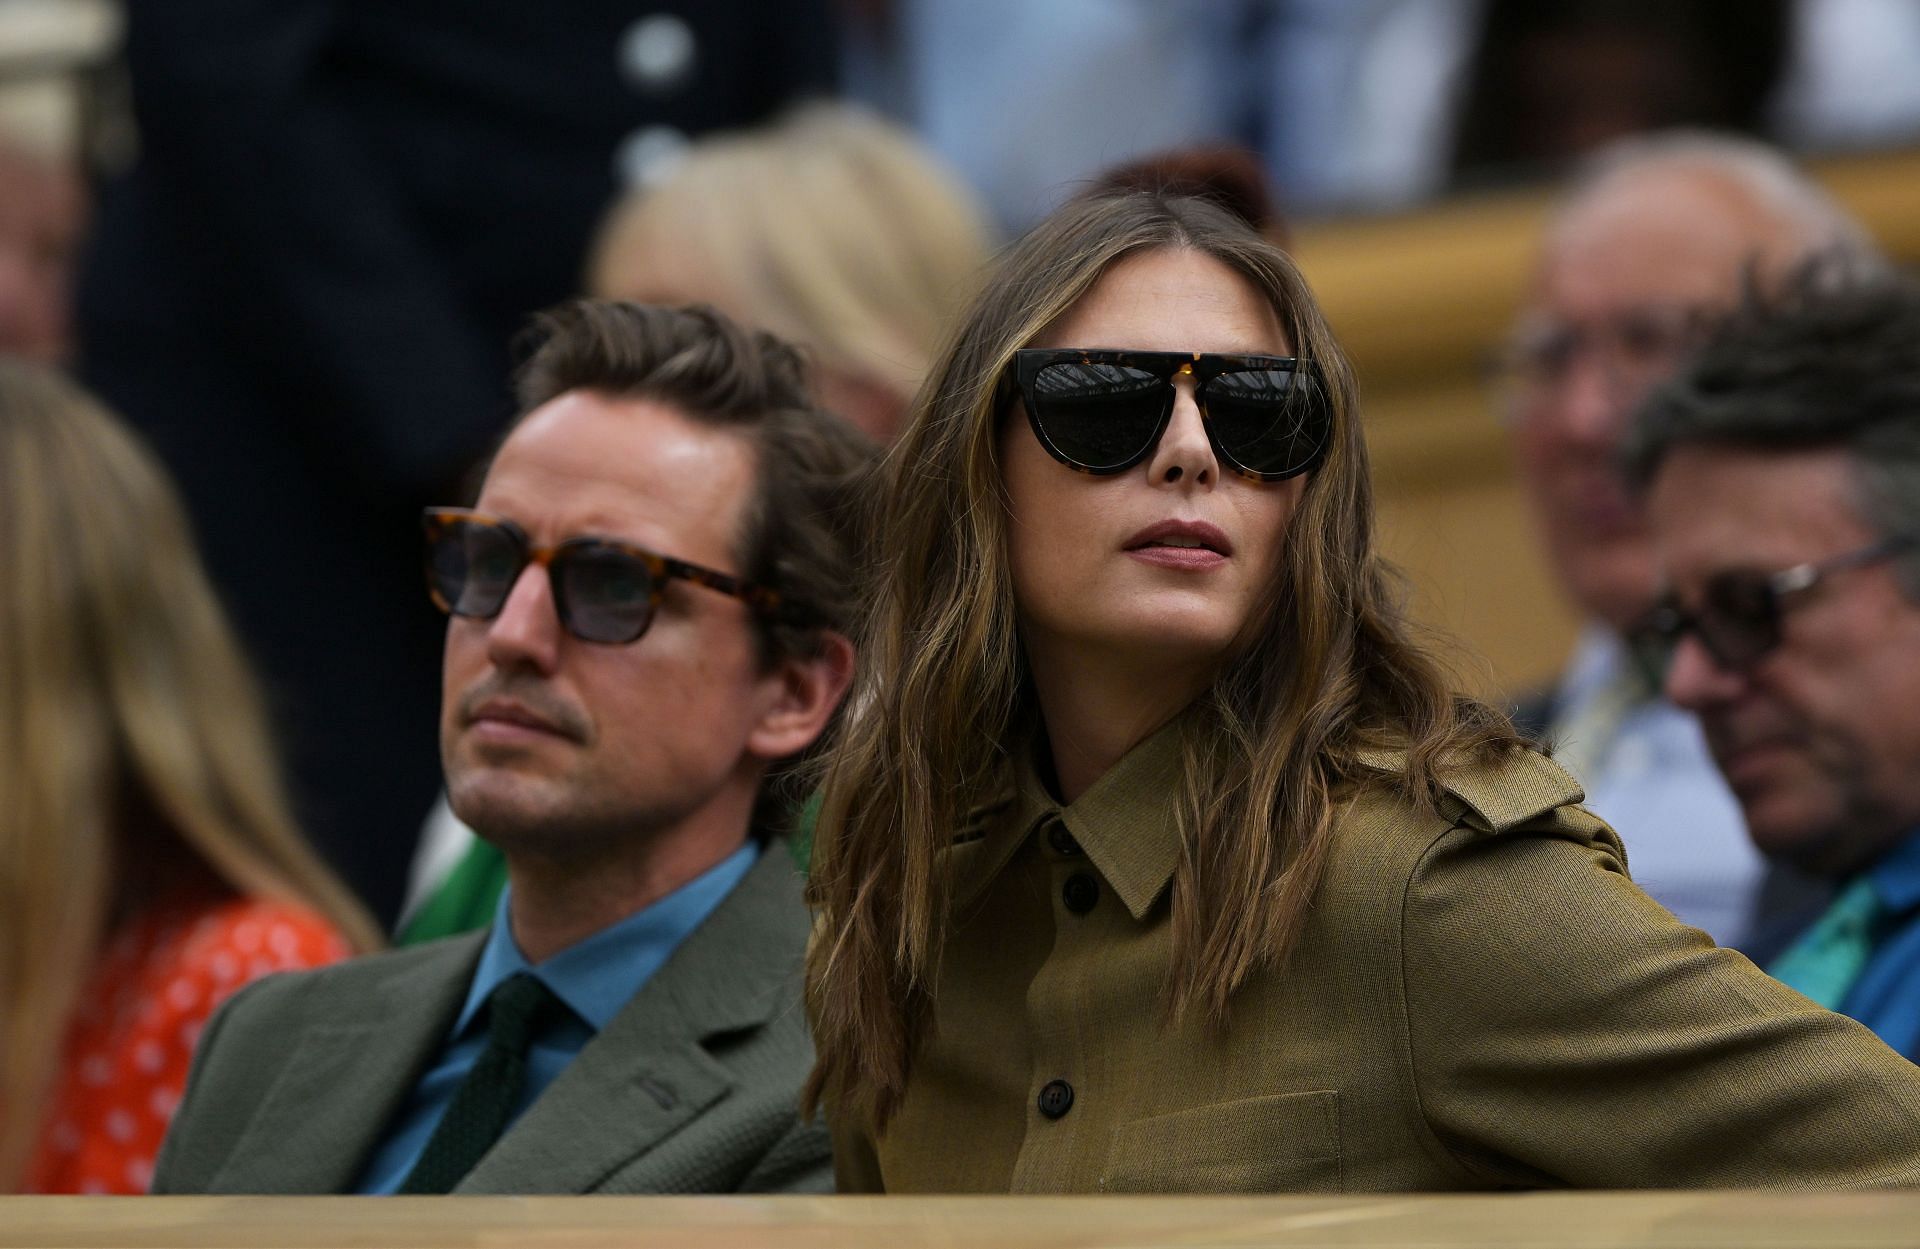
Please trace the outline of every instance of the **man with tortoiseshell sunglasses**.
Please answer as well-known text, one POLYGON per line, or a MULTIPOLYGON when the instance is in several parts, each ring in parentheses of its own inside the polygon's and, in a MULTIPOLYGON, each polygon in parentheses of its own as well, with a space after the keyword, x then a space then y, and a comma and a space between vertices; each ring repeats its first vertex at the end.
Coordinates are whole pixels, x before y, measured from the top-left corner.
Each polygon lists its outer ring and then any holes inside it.
POLYGON ((1814 265, 1781 294, 1761 295, 1713 338, 1671 384, 1655 393, 1629 439, 1631 467, 1645 494, 1665 596, 1633 640, 1663 672, 1666 696, 1698 715, 1714 758, 1741 804, 1750 835, 1763 852, 1834 883, 1834 901, 1765 969, 1819 1003, 1860 1020, 1909 1058, 1920 1057, 1920 287, 1893 278, 1851 279, 1814 265))
POLYGON ((852 676, 852 488, 873 450, 863 437, 813 404, 798 354, 711 311, 578 301, 543 316, 518 388, 523 412, 490 465, 475 508, 431 508, 425 518, 429 591, 448 618, 440 740, 452 810, 503 853, 510 882, 488 930, 357 961, 318 975, 280 976, 238 995, 209 1025, 154 1180, 155 1192, 308 1193, 614 1193, 826 1190, 832 1184, 825 1134, 795 1109, 812 1056, 797 993, 808 923, 791 855, 773 841, 793 802, 767 779, 826 732, 852 676))

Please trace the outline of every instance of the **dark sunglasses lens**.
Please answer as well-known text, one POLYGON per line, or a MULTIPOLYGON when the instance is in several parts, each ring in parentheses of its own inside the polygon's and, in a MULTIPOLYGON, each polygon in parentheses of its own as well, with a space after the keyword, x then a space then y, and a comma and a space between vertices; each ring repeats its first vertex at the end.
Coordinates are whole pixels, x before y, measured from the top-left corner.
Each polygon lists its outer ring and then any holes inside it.
POLYGON ((428 569, 432 585, 447 608, 455 615, 488 618, 500 611, 525 562, 522 549, 514 534, 497 526, 457 520, 445 524, 428 542, 428 569))
POLYGON ((570 631, 584 640, 607 643, 622 643, 636 640, 649 626, 652 610, 654 581, 647 564, 617 549, 587 545, 567 548, 552 566, 559 581, 557 589, 566 609, 570 631))
POLYGON ((1223 373, 1207 383, 1204 396, 1209 425, 1217 445, 1244 470, 1271 478, 1291 477, 1314 467, 1325 450, 1330 430, 1326 399, 1312 378, 1290 370, 1254 369, 1223 373))
POLYGON ((1146 371, 1118 364, 1062 362, 1038 370, 1027 395, 1032 417, 1052 446, 1072 463, 1097 472, 1116 471, 1137 462, 1150 449, 1167 406, 1171 387, 1146 371))
POLYGON ((1714 579, 1707 585, 1699 621, 1699 630, 1707 647, 1723 664, 1738 668, 1753 663, 1776 646, 1779 640, 1779 620, 1778 601, 1770 585, 1761 577, 1727 575, 1714 579))

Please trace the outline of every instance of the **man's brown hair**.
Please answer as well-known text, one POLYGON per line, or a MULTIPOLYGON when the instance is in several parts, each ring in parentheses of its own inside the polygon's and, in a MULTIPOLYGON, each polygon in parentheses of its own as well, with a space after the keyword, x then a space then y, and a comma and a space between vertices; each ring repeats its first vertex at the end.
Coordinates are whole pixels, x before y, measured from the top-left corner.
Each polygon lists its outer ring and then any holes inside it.
POLYGON ((705 304, 674 308, 581 298, 537 315, 523 340, 527 353, 514 381, 520 417, 572 390, 669 403, 695 421, 733 431, 751 443, 757 452, 755 496, 746 507, 744 529, 735 539, 740 575, 781 594, 782 610, 761 625, 769 659, 816 655, 823 630, 849 634, 854 606, 858 551, 854 514, 859 484, 876 454, 873 443, 847 423, 818 405, 809 388, 806 365, 797 350, 769 333, 747 330, 705 304))

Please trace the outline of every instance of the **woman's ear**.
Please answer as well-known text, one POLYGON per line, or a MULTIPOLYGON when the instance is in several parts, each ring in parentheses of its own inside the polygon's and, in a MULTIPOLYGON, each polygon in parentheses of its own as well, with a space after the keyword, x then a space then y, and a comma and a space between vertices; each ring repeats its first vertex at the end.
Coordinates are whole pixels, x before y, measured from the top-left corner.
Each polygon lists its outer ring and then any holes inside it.
POLYGON ((840 633, 823 630, 815 655, 778 659, 767 678, 771 685, 769 702, 746 744, 750 753, 768 760, 790 757, 806 749, 822 734, 847 691, 854 673, 855 655, 852 643, 840 633))

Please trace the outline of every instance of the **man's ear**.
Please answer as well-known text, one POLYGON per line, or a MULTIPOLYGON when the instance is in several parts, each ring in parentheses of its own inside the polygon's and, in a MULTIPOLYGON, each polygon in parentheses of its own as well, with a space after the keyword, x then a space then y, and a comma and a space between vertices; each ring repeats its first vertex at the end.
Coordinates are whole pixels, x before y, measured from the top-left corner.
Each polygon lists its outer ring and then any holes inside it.
POLYGON ((849 687, 854 673, 855 653, 851 641, 836 632, 823 631, 817 653, 807 658, 787 658, 777 661, 767 679, 774 684, 773 697, 747 741, 749 753, 768 760, 784 758, 805 750, 824 730, 849 687))

